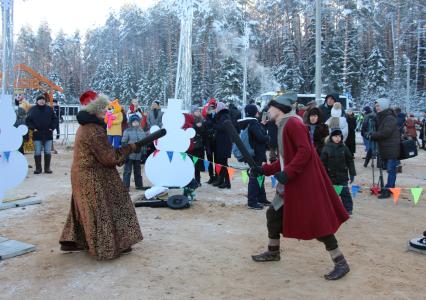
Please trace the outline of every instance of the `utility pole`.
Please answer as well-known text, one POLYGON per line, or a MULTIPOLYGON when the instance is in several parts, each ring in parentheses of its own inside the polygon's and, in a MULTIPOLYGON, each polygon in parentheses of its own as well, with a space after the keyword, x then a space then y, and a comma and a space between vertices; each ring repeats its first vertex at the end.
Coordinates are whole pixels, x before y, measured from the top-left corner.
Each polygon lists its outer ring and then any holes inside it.
POLYGON ((320 0, 316 0, 316 28, 315 26, 316 34, 316 46, 315 50, 316 55, 315 64, 316 62, 315 73, 315 98, 318 103, 321 99, 321 93, 322 87, 321 76, 322 72, 321 67, 322 67, 321 56, 321 7, 321 1, 320 0))
POLYGON ((13 60, 12 62, 13 56, 12 54, 13 52, 13 0, 1 0, 2 16, 2 35, 3 39, 2 74, 2 79, 1 86, 2 94, 11 94, 12 92, 10 82, 13 81, 13 60))
POLYGON ((247 83, 248 63, 248 56, 250 44, 250 30, 248 25, 246 22, 244 30, 244 35, 243 44, 244 42, 243 49, 244 53, 243 70, 243 105, 247 105, 247 83))
POLYGON ((406 92, 407 92, 406 99, 406 105, 407 113, 410 113, 411 109, 410 102, 410 74, 411 68, 410 64, 411 62, 407 55, 406 57, 407 63, 407 75, 406 92))

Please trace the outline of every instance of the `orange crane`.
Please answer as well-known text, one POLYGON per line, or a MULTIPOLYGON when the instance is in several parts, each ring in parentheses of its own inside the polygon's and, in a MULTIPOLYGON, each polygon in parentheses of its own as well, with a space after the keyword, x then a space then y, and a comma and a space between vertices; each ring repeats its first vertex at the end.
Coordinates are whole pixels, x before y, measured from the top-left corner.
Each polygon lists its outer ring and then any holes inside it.
MULTIPOLYGON (((14 71, 17 76, 15 76, 14 89, 32 89, 44 91, 49 97, 50 106, 53 107, 53 93, 56 91, 63 93, 63 89, 59 86, 50 81, 49 79, 42 75, 37 72, 28 66, 24 64, 19 64, 14 67, 14 71)), ((2 75, 0 72, 0 82, 2 75)))

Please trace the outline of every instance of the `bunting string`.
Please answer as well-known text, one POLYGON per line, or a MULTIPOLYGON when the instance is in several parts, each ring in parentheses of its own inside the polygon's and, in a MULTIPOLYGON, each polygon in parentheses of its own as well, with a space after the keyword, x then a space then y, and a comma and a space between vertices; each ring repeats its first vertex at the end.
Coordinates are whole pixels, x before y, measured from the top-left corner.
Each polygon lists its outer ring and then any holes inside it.
MULTIPOLYGON (((219 173, 224 169, 226 170, 231 180, 235 178, 236 169, 228 166, 224 166, 208 160, 201 158, 183 152, 179 153, 184 161, 189 156, 194 165, 200 162, 202 162, 205 171, 207 172, 211 164, 217 174, 219 173)), ((394 204, 397 205, 401 194, 401 191, 405 190, 410 191, 413 198, 414 205, 417 205, 420 199, 424 189, 421 187, 406 188, 396 187, 388 189, 391 191, 394 204)), ((364 187, 357 185, 352 185, 348 187, 353 198, 356 198, 359 193, 365 190, 370 191, 372 194, 377 195, 380 193, 380 189, 378 186, 368 187, 364 187)), ((241 170, 241 177, 244 184, 247 184, 249 180, 248 170, 241 170)), ((337 185, 333 185, 336 194, 340 196, 345 186, 337 185)), ((256 178, 259 186, 262 186, 265 182, 266 177, 262 175, 256 178)), ((271 183, 272 188, 275 188, 277 184, 277 179, 273 176, 269 176, 271 183)), ((174 151, 166 151, 170 162, 172 162, 174 155, 174 151)), ((157 156, 160 151, 156 149, 153 154, 154 157, 157 156)), ((5 155, 7 160, 9 155, 5 155)))

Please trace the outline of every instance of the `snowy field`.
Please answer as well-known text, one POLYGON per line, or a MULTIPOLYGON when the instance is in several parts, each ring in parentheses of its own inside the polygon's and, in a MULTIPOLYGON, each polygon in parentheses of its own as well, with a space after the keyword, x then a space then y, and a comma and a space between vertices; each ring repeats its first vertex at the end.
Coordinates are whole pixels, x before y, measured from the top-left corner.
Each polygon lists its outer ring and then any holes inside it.
MULTIPOLYGON (((198 201, 189 210, 177 211, 166 209, 136 208, 145 240, 135 246, 132 253, 110 262, 99 262, 91 258, 85 252, 68 254, 59 252, 58 240, 70 205, 70 184, 69 171, 73 152, 57 144, 58 154, 53 157, 53 175, 34 176, 31 172, 21 187, 13 192, 14 196, 23 196, 36 193, 44 199, 42 205, 0 211, 0 235, 37 245, 37 252, 0 262, 0 299, 7 299, 268 299, 424 299, 424 272, 426 265, 425 257, 405 250, 407 240, 422 233, 426 228, 426 196, 422 196, 418 205, 414 205, 409 191, 404 190, 396 207, 391 200, 378 200, 364 191, 354 201, 354 216, 337 232, 337 237, 351 266, 351 272, 343 279, 337 282, 326 282, 321 276, 331 268, 330 258, 319 242, 284 239, 281 262, 258 264, 251 260, 250 255, 264 250, 267 239, 265 223, 265 211, 252 211, 245 207, 246 186, 242 182, 241 176, 235 175, 232 190, 223 191, 204 184, 197 192, 198 201)), ((426 174, 426 152, 421 151, 421 156, 403 163, 404 172, 398 179, 398 186, 405 187, 424 186, 426 174)), ((362 150, 359 144, 356 162, 358 174, 355 183, 368 187, 371 181, 371 169, 363 169, 361 160, 362 150)), ((267 180, 268 196, 272 198, 273 190, 267 180)))

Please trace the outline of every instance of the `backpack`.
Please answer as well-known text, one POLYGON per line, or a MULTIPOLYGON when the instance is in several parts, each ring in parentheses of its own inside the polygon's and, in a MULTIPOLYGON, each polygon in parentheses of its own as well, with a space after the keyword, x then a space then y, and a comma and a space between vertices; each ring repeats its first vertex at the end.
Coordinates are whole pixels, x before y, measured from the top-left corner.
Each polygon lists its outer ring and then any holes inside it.
MULTIPOLYGON (((248 152, 250 155, 250 156, 254 157, 255 153, 253 148, 250 143, 249 138, 249 129, 250 125, 240 132, 239 136, 248 152)), ((233 144, 232 148, 232 152, 234 156, 239 162, 243 162, 244 160, 244 158, 242 154, 236 145, 237 144, 233 144)))
POLYGON ((401 141, 400 148, 401 146, 400 155, 400 160, 403 160, 415 157, 418 155, 417 147, 416 142, 414 139, 402 139, 401 141))

